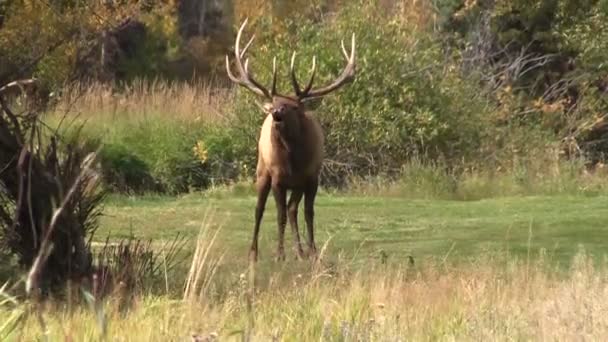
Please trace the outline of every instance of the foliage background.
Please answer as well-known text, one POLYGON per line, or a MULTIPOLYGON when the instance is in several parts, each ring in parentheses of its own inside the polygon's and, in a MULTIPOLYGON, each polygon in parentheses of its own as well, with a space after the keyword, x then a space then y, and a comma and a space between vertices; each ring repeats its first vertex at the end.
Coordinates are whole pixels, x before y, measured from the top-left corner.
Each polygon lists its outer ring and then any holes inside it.
POLYGON ((279 59, 281 90, 290 91, 287 75, 289 59, 296 46, 298 75, 304 80, 313 54, 319 60, 317 85, 332 80, 344 66, 339 41, 357 34, 358 74, 355 82, 311 106, 321 120, 327 135, 327 159, 322 181, 328 186, 342 186, 354 178, 386 177, 409 178, 421 168, 444 178, 446 183, 459 184, 472 174, 489 179, 506 175, 523 184, 536 182, 544 174, 582 174, 602 168, 606 146, 608 72, 606 61, 608 1, 537 0, 531 1, 452 0, 430 1, 398 0, 353 1, 323 0, 285 2, 273 0, 240 1, 236 0, 145 2, 127 1, 84 4, 67 1, 46 1, 7 0, 0 7, 0 81, 33 76, 41 80, 50 122, 60 122, 66 111, 80 113, 72 122, 88 121, 88 144, 104 143, 102 167, 107 184, 116 191, 182 192, 251 177, 255 167, 257 134, 263 118, 252 95, 241 89, 231 88, 224 71, 224 55, 231 53, 236 26, 246 17, 251 18, 245 36, 257 35, 250 53, 252 69, 265 84, 269 81, 272 56, 279 59))

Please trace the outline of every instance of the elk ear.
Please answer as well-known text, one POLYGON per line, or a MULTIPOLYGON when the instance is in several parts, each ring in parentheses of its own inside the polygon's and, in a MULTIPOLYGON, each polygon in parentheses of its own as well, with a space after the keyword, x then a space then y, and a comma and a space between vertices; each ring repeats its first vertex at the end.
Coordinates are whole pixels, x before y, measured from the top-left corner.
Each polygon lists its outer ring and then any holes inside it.
POLYGON ((273 108, 273 104, 271 103, 264 103, 263 107, 262 108, 265 113, 269 114, 271 113, 273 108))
POLYGON ((272 103, 265 102, 264 104, 259 103, 261 102, 255 101, 256 105, 266 114, 270 114, 272 111, 273 106, 272 103))
POLYGON ((315 110, 319 107, 322 102, 320 98, 308 98, 300 100, 301 106, 308 110, 315 110))

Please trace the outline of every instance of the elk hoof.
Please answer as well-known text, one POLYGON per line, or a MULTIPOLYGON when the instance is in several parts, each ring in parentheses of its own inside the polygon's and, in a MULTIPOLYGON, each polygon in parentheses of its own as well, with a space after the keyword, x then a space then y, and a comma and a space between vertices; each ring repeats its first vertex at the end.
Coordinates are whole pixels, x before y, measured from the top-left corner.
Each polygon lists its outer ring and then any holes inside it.
POLYGON ((311 247, 310 247, 307 254, 308 254, 308 257, 314 261, 316 261, 318 257, 318 255, 317 250, 315 246, 311 247))
POLYGON ((285 261, 285 252, 281 250, 277 252, 277 256, 275 257, 275 261, 280 262, 285 261))
POLYGON ((297 249, 296 252, 295 259, 299 261, 306 259, 306 255, 302 249, 297 249))

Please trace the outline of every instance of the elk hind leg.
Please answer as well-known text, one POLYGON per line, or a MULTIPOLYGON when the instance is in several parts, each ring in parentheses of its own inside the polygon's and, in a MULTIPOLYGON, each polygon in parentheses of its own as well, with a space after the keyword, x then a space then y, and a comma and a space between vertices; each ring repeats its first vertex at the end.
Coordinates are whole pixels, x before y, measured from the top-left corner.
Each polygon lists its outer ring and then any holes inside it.
POLYGON ((294 237, 295 250, 296 250, 298 260, 304 258, 304 253, 302 248, 300 239, 298 223, 297 219, 298 211, 298 207, 303 195, 303 189, 293 189, 288 204, 288 215, 289 221, 294 237))
POLYGON ((304 198, 305 219, 307 228, 308 238, 308 253, 314 257, 316 257, 317 251, 314 238, 314 204, 318 188, 318 181, 316 178, 310 180, 307 184, 305 190, 304 198))

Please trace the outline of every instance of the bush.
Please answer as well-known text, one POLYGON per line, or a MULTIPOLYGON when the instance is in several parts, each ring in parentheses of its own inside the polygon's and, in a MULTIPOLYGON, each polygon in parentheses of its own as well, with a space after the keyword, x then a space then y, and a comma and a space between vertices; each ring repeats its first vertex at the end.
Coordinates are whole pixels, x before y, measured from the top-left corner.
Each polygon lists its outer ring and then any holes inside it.
POLYGON ((479 75, 481 86, 497 104, 496 123, 506 123, 512 126, 519 125, 524 131, 530 129, 542 129, 547 134, 554 134, 548 139, 562 142, 561 148, 568 157, 587 158, 593 165, 604 159, 608 146, 604 141, 608 131, 604 122, 604 114, 608 109, 605 99, 608 82, 608 67, 602 62, 606 60, 608 5, 607 1, 540 0, 528 1, 517 0, 508 2, 468 2, 460 7, 450 7, 449 25, 444 25, 442 35, 450 38, 452 47, 458 49, 463 56, 462 63, 470 72, 479 75))
POLYGON ((62 136, 43 127, 35 111, 18 117, 0 95, 0 164, 4 166, 0 176, 0 242, 1 256, 12 255, 18 260, 19 266, 28 271, 26 286, 27 292, 61 290, 68 279, 80 279, 90 276, 93 271, 90 238, 97 228, 105 193, 100 190, 98 176, 90 167, 96 157, 94 153, 89 154, 83 146, 71 140, 64 140, 62 136))
POLYGON ((221 124, 194 124, 188 125, 169 119, 145 120, 136 123, 118 122, 110 133, 89 128, 86 134, 90 145, 98 141, 104 142, 99 156, 105 183, 114 191, 133 193, 156 192, 177 193, 204 189, 216 184, 224 184, 238 179, 243 175, 250 175, 248 167, 254 162, 256 144, 247 140, 238 125, 229 127, 221 124))
POLYGON ((102 163, 106 179, 119 181, 131 179, 135 183, 129 183, 127 187, 131 190, 157 190, 170 193, 174 193, 186 191, 190 188, 204 187, 207 182, 204 173, 192 152, 192 148, 195 144, 202 128, 194 126, 190 127, 169 118, 162 120, 148 120, 137 123, 124 123, 122 127, 116 127, 104 141, 105 145, 102 154, 102 163))
POLYGON ((134 192, 138 193, 155 188, 155 182, 146 163, 131 152, 123 145, 106 145, 100 152, 101 165, 103 172, 104 182, 109 185, 114 191, 125 192, 134 192))
POLYGON ((176 193, 207 188, 213 184, 236 180, 248 166, 240 161, 249 158, 255 159, 255 153, 249 156, 250 148, 255 149, 255 140, 251 145, 247 136, 241 135, 242 125, 230 113, 232 93, 201 83, 192 83, 140 80, 126 85, 121 85, 121 93, 116 93, 118 86, 97 83, 81 87, 66 88, 52 112, 47 113, 45 122, 52 127, 61 127, 62 133, 68 135, 85 122, 81 134, 91 147, 102 143, 100 158, 106 184, 115 191, 136 193, 149 192, 159 192, 176 193), (72 113, 64 115, 77 108, 81 113, 72 113))
MULTIPOLYGON (((299 55, 310 57, 316 54, 319 62, 317 85, 329 82, 339 74, 344 66, 344 60, 340 51, 340 40, 346 37, 347 45, 352 32, 357 35, 357 75, 354 83, 347 85, 336 94, 314 105, 326 132, 328 168, 324 173, 324 183, 335 183, 344 178, 345 172, 363 175, 384 172, 398 172, 402 164, 412 156, 423 154, 433 158, 457 159, 475 153, 484 139, 484 120, 487 116, 488 104, 473 83, 460 77, 458 69, 447 60, 447 64, 442 63, 445 59, 440 42, 429 32, 412 27, 398 18, 389 16, 375 2, 357 1, 345 6, 335 17, 320 24, 312 19, 302 19, 291 22, 284 34, 277 34, 269 29, 270 22, 258 20, 256 40, 252 49, 251 69, 266 84, 270 84, 271 68, 268 62, 276 55, 282 71, 286 70, 292 50, 287 46, 297 46, 299 55)), ((263 115, 252 103, 251 95, 240 96, 235 109, 238 117, 259 113, 257 117, 249 121, 253 126, 240 133, 252 136, 258 130, 263 115)), ((280 73, 280 89, 292 92, 286 73, 280 73)), ((305 75, 302 69, 310 67, 300 59, 297 64, 300 75, 305 75)))

